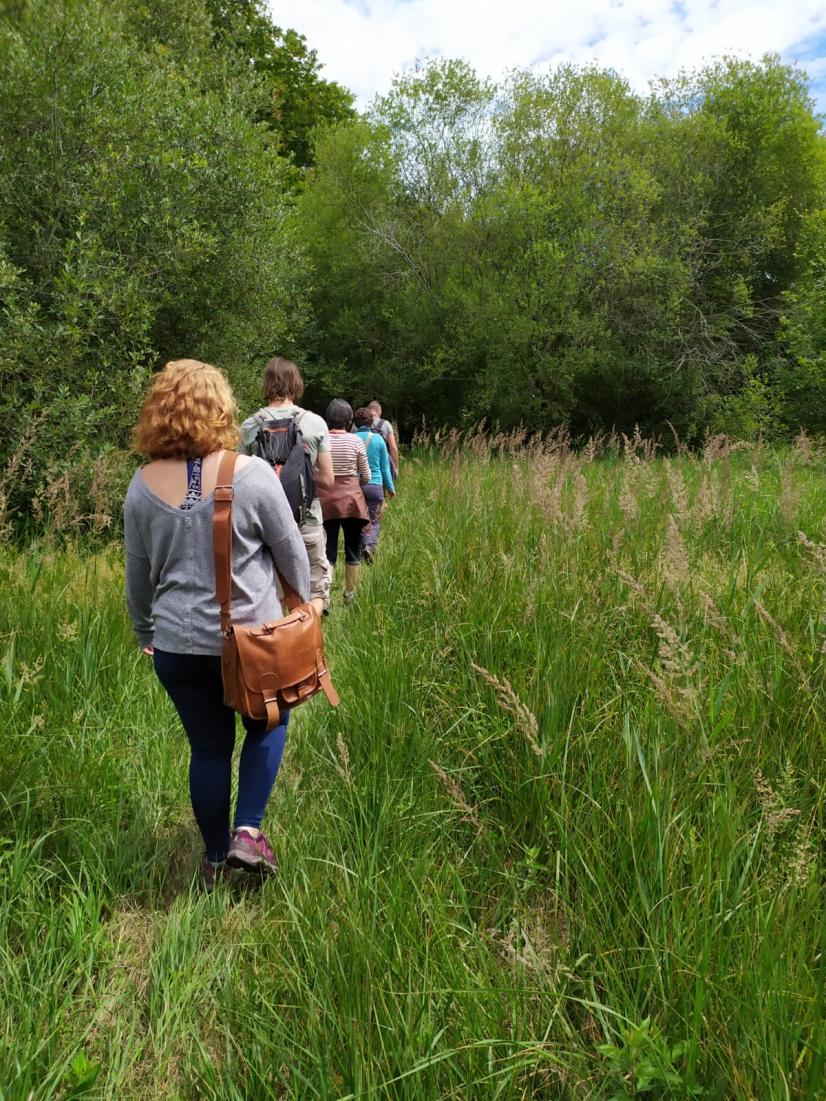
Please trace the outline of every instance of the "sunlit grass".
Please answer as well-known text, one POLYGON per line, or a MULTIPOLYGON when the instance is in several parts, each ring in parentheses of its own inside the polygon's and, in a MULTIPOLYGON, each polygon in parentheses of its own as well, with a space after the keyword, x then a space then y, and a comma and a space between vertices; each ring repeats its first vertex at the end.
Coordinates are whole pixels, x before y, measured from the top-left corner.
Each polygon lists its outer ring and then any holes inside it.
POLYGON ((711 449, 706 458, 653 459, 640 441, 597 457, 477 438, 440 440, 406 462, 375 567, 363 571, 357 605, 329 617, 329 653, 343 705, 335 712, 316 700, 298 713, 266 825, 278 852, 282 874, 258 894, 202 896, 192 884, 199 844, 187 802, 185 742, 172 709, 131 637, 123 608, 120 551, 38 545, 0 558, 0 696, 4 721, 0 763, 0 1096, 6 1101, 54 1098, 405 1098, 822 1098, 823 1058, 824 625, 826 462, 818 452, 711 449))

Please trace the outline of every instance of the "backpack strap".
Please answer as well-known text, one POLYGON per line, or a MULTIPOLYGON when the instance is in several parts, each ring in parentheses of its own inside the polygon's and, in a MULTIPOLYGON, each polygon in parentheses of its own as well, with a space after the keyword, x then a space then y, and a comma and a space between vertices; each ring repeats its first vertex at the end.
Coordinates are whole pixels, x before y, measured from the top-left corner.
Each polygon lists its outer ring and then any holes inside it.
MULTIPOLYGON (((216 598, 220 607, 221 632, 226 634, 231 627, 231 584, 233 479, 238 453, 231 451, 225 451, 220 461, 214 494, 213 546, 216 586, 216 598)), ((276 565, 275 570, 280 582, 288 609, 293 610, 303 602, 286 580, 276 565)))

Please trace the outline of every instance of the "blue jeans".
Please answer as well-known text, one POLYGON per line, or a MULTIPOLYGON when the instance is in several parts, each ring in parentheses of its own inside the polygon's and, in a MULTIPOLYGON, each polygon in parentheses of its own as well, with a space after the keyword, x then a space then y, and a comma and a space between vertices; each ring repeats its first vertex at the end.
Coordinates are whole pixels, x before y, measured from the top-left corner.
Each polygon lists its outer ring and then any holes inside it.
POLYGON ((368 509, 370 520, 370 527, 361 534, 362 547, 369 547, 375 552, 379 536, 380 528, 380 512, 384 502, 384 486, 375 484, 369 483, 362 487, 368 509))
MULTIPOLYGON (((231 768, 235 737, 235 712, 223 704, 223 688, 219 656, 170 653, 155 649, 154 670, 178 712, 191 747, 189 776, 190 794, 194 814, 205 844, 207 860, 220 861, 226 858, 230 837, 231 768)), ((265 734, 266 721, 242 719, 246 732, 239 765, 238 795, 233 828, 247 826, 259 828, 282 760, 290 712, 283 712, 281 724, 265 734)))

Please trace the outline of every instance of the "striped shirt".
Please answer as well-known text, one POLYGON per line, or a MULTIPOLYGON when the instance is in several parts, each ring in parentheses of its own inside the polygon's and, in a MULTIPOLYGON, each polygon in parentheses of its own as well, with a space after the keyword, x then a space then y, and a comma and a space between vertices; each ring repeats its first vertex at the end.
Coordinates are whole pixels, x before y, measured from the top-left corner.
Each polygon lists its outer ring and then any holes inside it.
POLYGON ((335 477, 363 475, 366 481, 370 479, 370 470, 363 440, 357 436, 339 429, 330 430, 331 455, 335 477))

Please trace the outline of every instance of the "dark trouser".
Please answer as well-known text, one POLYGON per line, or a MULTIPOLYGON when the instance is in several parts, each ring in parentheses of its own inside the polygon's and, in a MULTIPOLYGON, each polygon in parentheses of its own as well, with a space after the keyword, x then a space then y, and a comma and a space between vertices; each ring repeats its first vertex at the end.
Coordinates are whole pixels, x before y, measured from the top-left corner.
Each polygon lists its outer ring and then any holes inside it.
POLYGON ((375 551, 379 536, 380 526, 380 514, 384 501, 384 489, 382 485, 368 484, 362 487, 369 513, 371 523, 369 528, 362 532, 361 538, 362 546, 366 548, 368 547, 375 551))
POLYGON ((345 561, 347 565, 358 565, 361 560, 361 534, 365 521, 357 517, 347 517, 349 518, 324 520, 324 526, 326 534, 326 552, 328 561, 334 566, 337 560, 339 528, 343 529, 345 548, 345 561))
MULTIPOLYGON (((223 688, 219 656, 174 654, 156 649, 154 653, 154 670, 177 710, 191 747, 189 778, 192 807, 205 844, 207 860, 220 861, 226 857, 230 838, 231 765, 235 739, 235 712, 223 704, 223 688)), ((265 734, 265 720, 242 719, 246 734, 239 765, 238 795, 233 827, 249 826, 259 827, 280 766, 285 744, 289 712, 283 712, 281 724, 265 734)))

